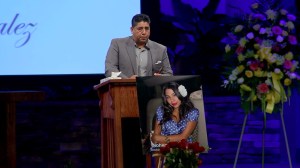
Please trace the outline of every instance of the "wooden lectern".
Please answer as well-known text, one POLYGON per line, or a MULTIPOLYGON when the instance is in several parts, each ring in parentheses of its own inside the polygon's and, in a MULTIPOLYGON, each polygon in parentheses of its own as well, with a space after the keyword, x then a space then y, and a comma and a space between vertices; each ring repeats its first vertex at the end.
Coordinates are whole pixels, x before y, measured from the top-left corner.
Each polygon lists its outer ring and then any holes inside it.
POLYGON ((104 82, 93 87, 97 90, 100 101, 99 103, 101 115, 101 167, 106 168, 123 168, 123 157, 122 134, 122 126, 121 119, 133 117, 137 118, 139 117, 138 104, 136 85, 136 79, 111 79, 111 80, 104 82))

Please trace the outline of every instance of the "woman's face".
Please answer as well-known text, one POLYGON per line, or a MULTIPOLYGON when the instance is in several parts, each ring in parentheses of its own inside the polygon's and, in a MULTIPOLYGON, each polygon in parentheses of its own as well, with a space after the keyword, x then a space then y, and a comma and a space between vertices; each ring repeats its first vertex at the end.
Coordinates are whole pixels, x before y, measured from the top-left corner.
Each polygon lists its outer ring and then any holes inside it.
POLYGON ((178 109, 181 104, 181 100, 176 96, 175 92, 171 89, 166 89, 165 92, 166 99, 169 104, 176 109, 177 107, 178 109))

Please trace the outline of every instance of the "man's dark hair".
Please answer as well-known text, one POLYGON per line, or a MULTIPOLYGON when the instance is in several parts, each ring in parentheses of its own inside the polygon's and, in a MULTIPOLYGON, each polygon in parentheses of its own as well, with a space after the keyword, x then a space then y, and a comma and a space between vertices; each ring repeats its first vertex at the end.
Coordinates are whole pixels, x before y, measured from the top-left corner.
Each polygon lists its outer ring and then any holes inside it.
POLYGON ((144 14, 135 14, 137 15, 133 16, 132 21, 131 20, 132 27, 135 27, 138 23, 143 21, 144 22, 148 22, 150 25, 150 17, 148 15, 144 14))

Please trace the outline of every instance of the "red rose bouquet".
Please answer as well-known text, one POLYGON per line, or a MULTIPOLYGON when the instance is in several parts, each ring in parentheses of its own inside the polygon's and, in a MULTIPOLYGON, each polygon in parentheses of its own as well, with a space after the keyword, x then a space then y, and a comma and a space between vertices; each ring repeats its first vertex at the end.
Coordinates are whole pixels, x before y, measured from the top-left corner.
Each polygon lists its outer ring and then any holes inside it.
POLYGON ((165 146, 160 148, 160 152, 164 157, 165 155, 164 166, 167 168, 198 168, 198 166, 202 164, 202 159, 199 157, 200 153, 204 152, 205 150, 204 146, 199 146, 198 142, 189 143, 184 139, 179 142, 170 142, 165 146))

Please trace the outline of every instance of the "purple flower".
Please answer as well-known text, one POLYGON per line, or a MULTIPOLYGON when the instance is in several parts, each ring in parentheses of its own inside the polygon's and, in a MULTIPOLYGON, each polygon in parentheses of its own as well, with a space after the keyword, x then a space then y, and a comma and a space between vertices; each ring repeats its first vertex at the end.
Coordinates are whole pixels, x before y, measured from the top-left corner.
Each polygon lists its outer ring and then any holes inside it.
POLYGON ((266 17, 262 14, 253 14, 253 18, 255 19, 262 20, 262 21, 266 20, 266 17))
POLYGON ((295 36, 291 35, 289 35, 288 38, 289 43, 292 45, 296 45, 297 44, 297 40, 295 36))
POLYGON ((288 76, 292 79, 296 79, 297 78, 297 74, 294 72, 290 72, 292 73, 287 73, 288 76))
POLYGON ((227 36, 220 41, 223 43, 225 43, 231 45, 237 44, 238 42, 237 36, 236 36, 232 33, 228 33, 228 36, 227 36))
POLYGON ((295 21, 296 20, 296 16, 292 15, 293 14, 288 14, 287 17, 287 19, 291 21, 295 21))
POLYGON ((259 33, 261 34, 265 34, 266 33, 266 29, 264 28, 260 28, 259 33))
POLYGON ((282 34, 282 30, 279 26, 276 26, 272 27, 272 32, 277 35, 281 35, 282 34))
POLYGON ((278 42, 282 42, 284 40, 282 36, 278 35, 280 36, 277 36, 276 41, 278 42))
POLYGON ((263 43, 262 42, 262 39, 258 37, 255 37, 255 42, 259 44, 263 43))
POLYGON ((249 32, 247 35, 248 40, 249 39, 253 39, 254 37, 254 36, 253 32, 249 32))
POLYGON ((279 24, 282 26, 285 26, 286 25, 286 21, 284 20, 280 20, 279 24))

